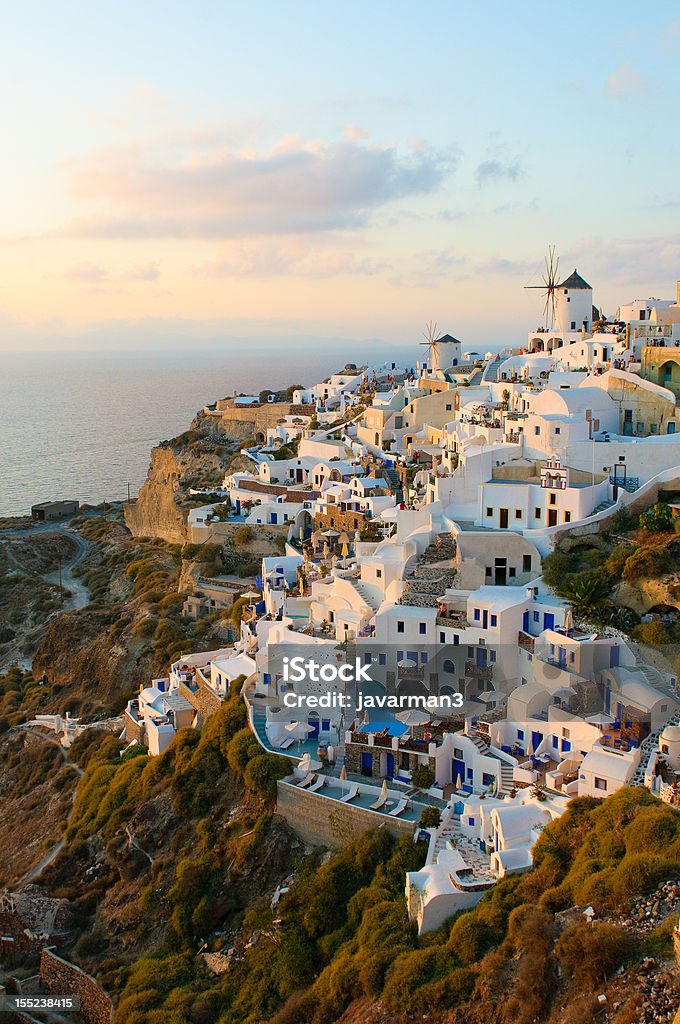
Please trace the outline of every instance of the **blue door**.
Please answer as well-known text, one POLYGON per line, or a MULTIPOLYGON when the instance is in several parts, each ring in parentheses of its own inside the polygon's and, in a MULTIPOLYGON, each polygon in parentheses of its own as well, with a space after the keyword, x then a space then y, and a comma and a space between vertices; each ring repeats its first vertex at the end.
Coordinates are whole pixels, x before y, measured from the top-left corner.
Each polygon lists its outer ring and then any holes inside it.
POLYGON ((464 782, 466 773, 465 770, 465 762, 462 760, 452 759, 452 783, 462 784, 464 782))
POLYGON ((317 738, 319 734, 319 721, 318 716, 311 715, 309 719, 309 724, 312 728, 312 730, 309 734, 309 738, 312 739, 317 738))
POLYGON ((555 621, 553 613, 544 613, 544 629, 554 629, 554 621, 555 621))
POLYGON ((670 434, 674 434, 676 431, 676 426, 675 422, 671 421, 667 423, 667 433, 670 434))
POLYGON ((393 753, 389 752, 387 754, 387 769, 386 773, 388 777, 392 778, 394 775, 394 757, 393 753))
POLYGON ((543 734, 538 731, 532 731, 532 749, 535 754, 538 747, 542 742, 544 737, 543 734))
POLYGON ((278 514, 273 512, 272 514, 271 512, 271 523, 272 525, 276 525, 278 521, 278 514))
POLYGON ((361 770, 362 774, 367 775, 372 775, 372 765, 373 761, 372 754, 368 752, 362 752, 361 759, 361 770))
POLYGON ((523 613, 523 617, 522 628, 525 633, 529 633, 529 614, 528 610, 523 613))
POLYGON ((610 667, 619 667, 619 653, 620 653, 618 645, 610 648, 610 667))

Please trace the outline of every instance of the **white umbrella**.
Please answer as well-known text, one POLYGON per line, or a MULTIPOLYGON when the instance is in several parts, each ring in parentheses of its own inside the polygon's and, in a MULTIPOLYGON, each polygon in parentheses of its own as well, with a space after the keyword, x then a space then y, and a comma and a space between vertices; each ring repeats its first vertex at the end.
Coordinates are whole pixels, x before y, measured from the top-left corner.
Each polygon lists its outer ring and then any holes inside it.
POLYGON ((387 779, 384 779, 381 788, 381 800, 386 801, 388 794, 388 784, 387 779))
POLYGON ((285 725, 286 731, 292 732, 299 730, 305 733, 313 732, 315 727, 307 723, 299 721, 293 721, 285 725))
POLYGON ((613 717, 605 713, 599 713, 589 716, 585 719, 588 723, 602 726, 607 725, 611 725, 615 720, 613 717))
POLYGON ((492 703, 501 702, 504 698, 504 694, 495 690, 491 690, 478 694, 478 699, 486 703, 492 703))
POLYGON ((322 762, 312 759, 307 751, 300 760, 298 767, 307 771, 315 771, 320 769, 323 767, 322 762))
POLYGON ((564 625, 564 629, 568 632, 574 629, 574 621, 572 608, 569 606, 565 614, 564 625))
POLYGON ((343 765, 340 772, 341 792, 344 796, 344 783, 347 779, 347 772, 346 767, 343 763, 343 765))
POLYGON ((261 595, 259 592, 249 591, 241 594, 240 596, 244 598, 249 600, 253 600, 260 599, 261 595))
POLYGON ((430 713, 423 710, 415 709, 410 709, 397 714, 398 719, 405 724, 411 726, 423 724, 430 721, 430 713))

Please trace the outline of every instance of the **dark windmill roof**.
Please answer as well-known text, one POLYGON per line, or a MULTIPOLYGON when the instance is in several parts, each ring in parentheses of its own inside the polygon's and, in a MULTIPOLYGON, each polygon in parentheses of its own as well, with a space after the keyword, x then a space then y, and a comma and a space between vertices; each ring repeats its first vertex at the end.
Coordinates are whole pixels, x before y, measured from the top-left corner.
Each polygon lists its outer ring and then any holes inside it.
POLYGON ((449 334, 446 334, 436 339, 436 343, 451 343, 462 344, 460 341, 449 334))
POLYGON ((571 289, 592 290, 592 288, 578 273, 575 268, 572 274, 557 286, 559 288, 571 289))

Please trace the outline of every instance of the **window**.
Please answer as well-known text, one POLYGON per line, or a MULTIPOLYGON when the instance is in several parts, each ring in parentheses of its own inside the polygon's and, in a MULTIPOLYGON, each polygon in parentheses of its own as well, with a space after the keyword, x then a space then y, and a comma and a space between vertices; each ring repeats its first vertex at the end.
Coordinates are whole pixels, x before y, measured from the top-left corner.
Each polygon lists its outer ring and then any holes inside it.
POLYGON ((557 498, 556 493, 552 492, 554 493, 550 493, 549 500, 550 505, 554 505, 556 504, 556 500, 557 498))
MULTIPOLYGON (((455 666, 452 660, 445 660, 443 666, 443 671, 448 674, 453 674, 455 671, 455 666)), ((459 755, 454 752, 454 756, 459 756, 459 755)), ((462 757, 462 753, 460 756, 462 757)))
POLYGON ((474 648, 468 645, 467 650, 467 655, 468 659, 472 659, 474 656, 474 648))
MULTIPOLYGON (((571 330, 574 331, 576 330, 576 321, 571 321, 571 330)), ((566 300, 569 302, 570 300, 571 299, 566 300)))
POLYGON ((480 619, 480 609, 475 607, 474 612, 474 621, 479 621, 480 619))
POLYGON ((468 818, 468 825, 470 826, 474 826, 475 824, 475 818, 471 816, 469 817, 468 818))
POLYGON ((522 518, 522 510, 520 509, 515 509, 515 519, 519 519, 518 520, 522 518))
POLYGON ((562 734, 563 738, 569 739, 570 737, 570 731, 567 727, 562 729, 562 734))
POLYGON ((509 567, 508 571, 509 577, 516 577, 516 567, 509 567))
POLYGON ((382 577, 382 570, 380 569, 376 569, 376 577, 377 579, 381 579, 382 577))
POLYGON ((442 631, 440 631, 439 636, 439 640, 440 644, 444 644, 445 642, 445 633, 442 631))
POLYGON ((397 633, 399 633, 403 634, 405 631, 405 625, 404 621, 399 620, 401 621, 397 621, 397 633))
POLYGON ((494 650, 490 650, 489 653, 490 662, 495 664, 496 660, 496 651, 494 650))
POLYGON ((330 719, 322 719, 321 724, 321 730, 325 732, 331 731, 330 730, 330 719))
POLYGON ((420 658, 421 664, 427 664, 428 660, 428 654, 425 652, 421 652, 420 658))
POLYGON ((653 423, 651 424, 650 425, 650 430, 651 434, 656 434, 657 432, 657 424, 653 423))
POLYGON ((364 664, 371 664, 372 662, 372 655, 369 653, 364 653, 363 658, 364 664))
POLYGON ((540 507, 535 507, 535 510, 534 515, 535 519, 540 519, 541 517, 541 511, 540 507))
POLYGON ((594 777, 594 788, 603 791, 607 791, 607 780, 599 777, 594 777))
POLYGON ((552 744, 553 748, 558 748, 559 743, 558 738, 557 736, 552 736, 552 744))
POLYGON ((523 565, 522 570, 524 573, 531 572, 532 566, 532 557, 529 553, 529 555, 524 554, 523 557, 523 565))
POLYGON ((486 517, 492 517, 493 515, 493 508, 491 507, 486 507, 486 517))
POLYGON ((556 427, 554 430, 554 432, 556 435, 560 435, 561 433, 561 429, 560 427, 556 427))
POLYGON ((379 665, 385 665, 386 663, 386 656, 384 653, 380 653, 382 654, 379 654, 379 665))
POLYGON ((482 786, 488 787, 493 784, 495 780, 495 776, 486 772, 482 772, 482 786))
POLYGON ((517 733, 517 739, 520 740, 524 740, 525 735, 524 730, 518 728, 517 733))
POLYGON ((534 433, 536 436, 540 436, 541 430, 540 431, 540 426, 536 425, 534 428, 534 433))
POLYGON ((420 622, 419 625, 419 634, 421 635, 425 635, 427 631, 427 624, 424 622, 420 622))
POLYGON ((565 511, 564 516, 564 522, 567 523, 571 522, 571 512, 569 511, 565 511))
POLYGON ((493 628, 497 625, 497 615, 495 614, 491 614, 490 619, 490 623, 493 628))
POLYGON ((453 635, 453 645, 455 646, 459 646, 460 644, 460 635, 455 633, 453 635))
POLYGON ((666 704, 664 704, 660 706, 660 712, 662 713, 667 711, 668 709, 668 705, 666 704))
POLYGON ((492 568, 487 566, 486 568, 485 566, 485 576, 487 577, 491 577, 492 575, 492 568))
POLYGON ((446 408, 446 411, 450 411, 452 410, 452 406, 451 404, 447 404, 445 408, 446 408))
POLYGON ((462 749, 454 747, 453 754, 455 759, 460 760, 464 760, 464 755, 462 749))
POLYGON ((540 613, 537 611, 533 611, 533 621, 535 622, 539 622, 540 620, 540 613))

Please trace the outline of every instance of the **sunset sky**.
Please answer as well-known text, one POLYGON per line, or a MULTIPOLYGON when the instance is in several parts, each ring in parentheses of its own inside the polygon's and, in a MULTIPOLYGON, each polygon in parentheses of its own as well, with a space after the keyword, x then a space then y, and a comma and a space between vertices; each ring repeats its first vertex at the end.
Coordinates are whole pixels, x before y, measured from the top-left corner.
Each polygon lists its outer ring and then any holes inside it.
POLYGON ((1 89, 0 347, 157 347, 182 339, 303 336, 417 341, 428 318, 472 345, 513 343, 539 322, 540 299, 522 286, 539 282, 546 246, 555 243, 565 275, 577 265, 606 313, 633 296, 673 297, 680 272, 680 19, 677 3, 573 2, 567 5, 442 2, 266 2, 26 3, 3 5, 1 89))

